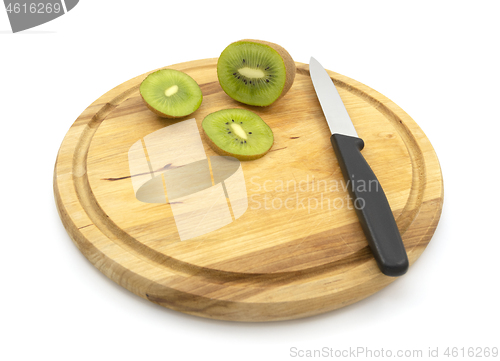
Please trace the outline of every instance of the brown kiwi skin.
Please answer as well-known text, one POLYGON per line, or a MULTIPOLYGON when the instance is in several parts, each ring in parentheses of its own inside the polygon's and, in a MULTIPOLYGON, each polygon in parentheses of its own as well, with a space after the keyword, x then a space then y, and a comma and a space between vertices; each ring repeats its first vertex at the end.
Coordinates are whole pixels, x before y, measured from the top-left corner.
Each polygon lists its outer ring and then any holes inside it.
POLYGON ((266 45, 274 49, 282 58, 284 62, 286 70, 286 78, 283 90, 279 97, 272 103, 265 106, 268 106, 285 96, 293 84, 295 78, 296 72, 296 66, 294 61, 290 54, 281 46, 277 44, 270 42, 261 40, 251 39, 243 39, 232 43, 243 42, 251 42, 266 45))
POLYGON ((230 156, 242 161, 248 161, 257 159, 262 157, 268 153, 271 149, 274 144, 274 139, 272 144, 267 151, 260 154, 254 155, 242 155, 230 153, 225 151, 216 145, 205 132, 206 131, 203 131, 204 137, 207 142, 212 149, 218 154, 224 156, 230 156))

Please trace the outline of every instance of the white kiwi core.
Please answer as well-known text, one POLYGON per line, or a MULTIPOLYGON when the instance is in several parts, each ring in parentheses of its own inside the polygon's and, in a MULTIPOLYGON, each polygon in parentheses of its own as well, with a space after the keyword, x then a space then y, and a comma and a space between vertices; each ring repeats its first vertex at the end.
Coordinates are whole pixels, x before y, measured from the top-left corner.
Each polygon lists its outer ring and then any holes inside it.
POLYGON ((244 67, 237 70, 242 75, 248 78, 263 78, 265 77, 265 73, 260 69, 256 69, 247 67, 244 67))
POLYGON ((168 98, 169 97, 173 95, 178 92, 179 87, 176 85, 174 85, 165 90, 165 94, 168 98))
POLYGON ((240 137, 246 140, 247 139, 247 135, 246 133, 240 125, 236 123, 231 123, 231 127, 235 134, 240 137))

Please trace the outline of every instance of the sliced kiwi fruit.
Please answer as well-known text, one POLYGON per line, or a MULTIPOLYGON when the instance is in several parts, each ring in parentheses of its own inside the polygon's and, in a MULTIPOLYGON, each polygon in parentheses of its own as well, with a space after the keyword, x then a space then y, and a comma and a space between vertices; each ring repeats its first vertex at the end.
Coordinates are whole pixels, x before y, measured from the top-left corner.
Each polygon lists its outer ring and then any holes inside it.
POLYGON ((293 59, 285 49, 276 44, 259 40, 242 40, 233 43, 226 47, 219 57, 217 65, 217 73, 220 85, 226 94, 239 102, 256 106, 268 106, 286 94, 292 85, 295 78, 296 68, 293 59))
POLYGON ((140 93, 144 101, 149 109, 161 117, 170 118, 177 118, 189 115, 195 111, 200 107, 203 98, 201 90, 195 80, 185 73, 174 69, 162 69, 148 75, 143 81, 140 86, 140 93))
POLYGON ((273 132, 269 126, 256 114, 248 110, 240 109, 225 109, 210 114, 205 117, 202 123, 202 127, 206 138, 209 144, 214 151, 221 155, 232 156, 240 160, 251 160, 259 158, 265 155, 272 147, 274 140, 273 132))

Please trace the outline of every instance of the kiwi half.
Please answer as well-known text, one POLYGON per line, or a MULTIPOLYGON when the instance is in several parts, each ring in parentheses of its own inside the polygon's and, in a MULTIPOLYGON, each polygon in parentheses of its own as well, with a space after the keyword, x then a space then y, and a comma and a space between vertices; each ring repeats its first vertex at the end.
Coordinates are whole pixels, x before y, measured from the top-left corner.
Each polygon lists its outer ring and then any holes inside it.
POLYGON ((148 108, 159 116, 169 118, 179 118, 190 114, 197 110, 200 106, 203 98, 201 90, 195 80, 185 73, 177 70, 169 69, 163 69, 152 73, 145 78, 140 86, 140 93, 148 108))
POLYGON ((219 82, 224 92, 232 98, 242 103, 257 106, 268 106, 286 94, 292 85, 295 78, 296 68, 293 59, 285 49, 276 44, 259 40, 242 40, 233 43, 226 47, 219 57, 217 65, 217 71, 219 82))
POLYGON ((210 114, 205 117, 202 123, 202 127, 208 143, 214 151, 221 155, 232 156, 240 160, 251 160, 259 158, 265 155, 271 148, 274 142, 274 138, 272 130, 258 115, 250 111, 242 109, 225 109, 210 114))

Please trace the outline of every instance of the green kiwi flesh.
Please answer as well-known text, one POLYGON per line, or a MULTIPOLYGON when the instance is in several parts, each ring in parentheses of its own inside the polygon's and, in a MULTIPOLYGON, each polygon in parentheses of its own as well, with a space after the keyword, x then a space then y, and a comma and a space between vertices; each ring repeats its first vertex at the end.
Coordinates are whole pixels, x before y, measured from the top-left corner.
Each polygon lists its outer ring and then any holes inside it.
POLYGON ((257 106, 268 106, 286 94, 294 81, 296 69, 294 61, 286 50, 276 44, 258 40, 242 40, 231 44, 221 53, 217 65, 217 73, 220 84, 225 93, 234 99, 242 103, 257 106))
POLYGON ((195 111, 200 107, 203 98, 201 90, 195 80, 185 73, 172 69, 163 69, 152 73, 146 77, 140 86, 140 93, 148 108, 161 117, 172 118, 177 118, 189 115, 195 111))
POLYGON ((251 160, 259 158, 265 155, 272 147, 274 140, 273 132, 269 126, 256 114, 250 111, 242 109, 225 109, 210 114, 205 117, 202 123, 202 127, 207 140, 212 149, 220 155, 232 156, 240 160, 251 160))

